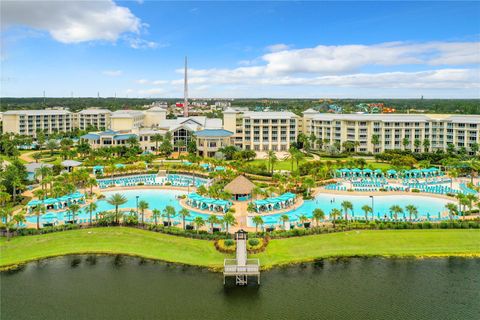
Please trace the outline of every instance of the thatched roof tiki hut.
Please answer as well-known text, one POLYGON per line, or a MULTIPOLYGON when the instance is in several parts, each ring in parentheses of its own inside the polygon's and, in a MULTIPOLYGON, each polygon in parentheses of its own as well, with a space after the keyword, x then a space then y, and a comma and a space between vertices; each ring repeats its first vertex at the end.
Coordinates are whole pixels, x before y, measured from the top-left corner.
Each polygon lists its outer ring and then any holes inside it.
POLYGON ((255 185, 243 175, 240 175, 233 180, 225 186, 224 190, 232 194, 233 196, 232 200, 241 201, 245 201, 251 199, 252 192, 255 187, 255 185))

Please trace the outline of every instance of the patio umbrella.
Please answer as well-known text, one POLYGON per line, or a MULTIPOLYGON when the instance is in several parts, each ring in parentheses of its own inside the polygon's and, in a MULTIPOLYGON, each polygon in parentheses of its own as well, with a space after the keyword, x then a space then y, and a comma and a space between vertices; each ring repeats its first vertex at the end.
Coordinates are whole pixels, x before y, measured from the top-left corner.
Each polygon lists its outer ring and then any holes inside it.
POLYGON ((426 217, 427 215, 427 220, 430 221, 430 213, 427 213, 426 217))

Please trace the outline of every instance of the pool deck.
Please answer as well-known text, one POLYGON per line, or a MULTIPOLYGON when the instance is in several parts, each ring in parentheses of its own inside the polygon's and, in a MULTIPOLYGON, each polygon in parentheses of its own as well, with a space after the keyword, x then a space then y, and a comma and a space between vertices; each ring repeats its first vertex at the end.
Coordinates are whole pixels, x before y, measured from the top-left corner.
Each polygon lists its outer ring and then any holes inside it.
POLYGON ((403 195, 425 197, 444 199, 453 201, 457 201, 455 198, 444 195, 437 194, 427 193, 422 192, 418 193, 402 191, 384 191, 386 192, 378 191, 373 192, 353 191, 346 191, 332 190, 328 190, 323 187, 315 188, 312 194, 314 197, 320 194, 344 195, 357 196, 382 196, 403 195))

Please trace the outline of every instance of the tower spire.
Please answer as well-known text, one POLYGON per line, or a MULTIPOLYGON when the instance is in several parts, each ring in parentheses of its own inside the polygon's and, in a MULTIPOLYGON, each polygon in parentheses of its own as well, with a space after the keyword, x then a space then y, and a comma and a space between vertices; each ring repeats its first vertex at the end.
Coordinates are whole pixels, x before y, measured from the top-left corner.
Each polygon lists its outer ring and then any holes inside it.
POLYGON ((183 105, 184 111, 183 113, 184 117, 188 117, 188 79, 187 68, 188 70, 187 63, 187 56, 185 56, 185 62, 184 81, 184 101, 183 105))

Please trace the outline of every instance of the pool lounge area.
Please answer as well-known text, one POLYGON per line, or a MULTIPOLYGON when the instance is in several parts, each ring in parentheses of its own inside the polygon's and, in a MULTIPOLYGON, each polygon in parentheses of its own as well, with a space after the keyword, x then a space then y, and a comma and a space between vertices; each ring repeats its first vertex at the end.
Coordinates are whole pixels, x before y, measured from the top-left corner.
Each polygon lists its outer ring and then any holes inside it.
MULTIPOLYGON (((398 215, 397 220, 409 221, 409 217, 405 207, 412 204, 416 206, 418 210, 418 217, 411 220, 418 221, 422 221, 426 220, 433 221, 439 221, 449 218, 443 215, 446 203, 457 203, 453 200, 449 200, 441 198, 416 195, 385 195, 370 197, 371 196, 349 195, 340 195, 321 193, 312 200, 305 200, 301 206, 285 213, 271 214, 260 214, 264 221, 265 227, 282 225, 280 220, 282 215, 288 215, 291 224, 298 223, 301 215, 311 218, 314 209, 319 208, 323 210, 328 221, 330 219, 329 214, 332 209, 336 208, 343 212, 341 205, 342 201, 350 201, 353 205, 353 212, 349 211, 348 215, 354 220, 365 220, 365 215, 361 208, 364 204, 373 207, 374 213, 369 215, 369 219, 386 220, 392 221, 394 218, 390 210, 391 205, 399 205, 405 212, 398 215)), ((251 220, 254 215, 250 215, 247 222, 249 227, 255 227, 255 224, 251 220)))
POLYGON ((163 186, 168 183, 173 186, 184 187, 192 186, 198 187, 209 183, 209 180, 204 178, 188 176, 189 175, 173 174, 168 174, 165 176, 159 176, 156 174, 146 174, 142 175, 125 176, 103 179, 98 179, 97 181, 100 189, 108 188, 113 186, 118 187, 124 187, 141 185, 152 186, 163 186))

